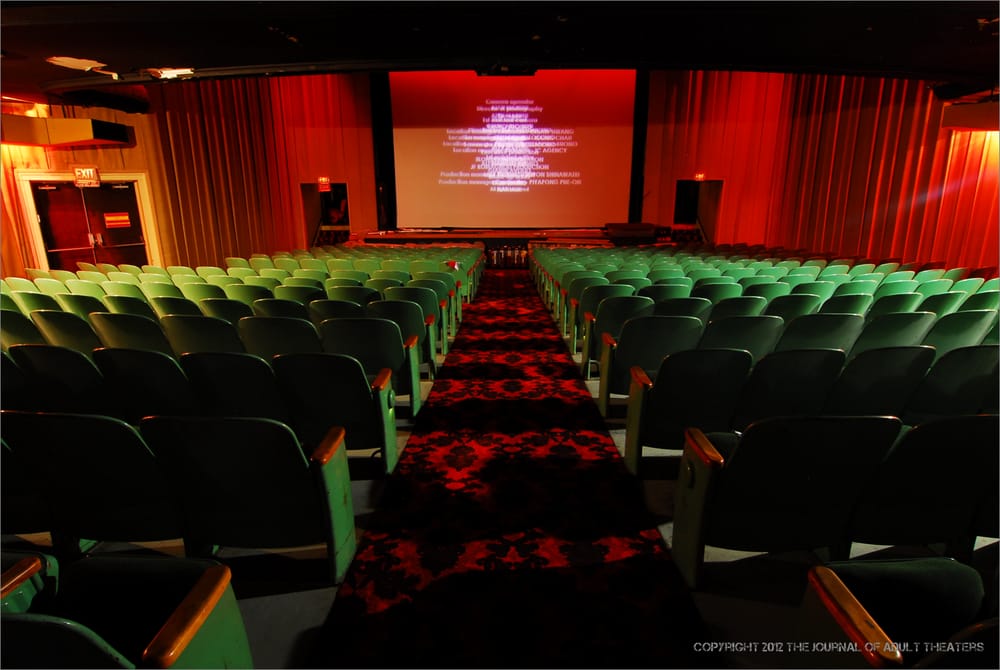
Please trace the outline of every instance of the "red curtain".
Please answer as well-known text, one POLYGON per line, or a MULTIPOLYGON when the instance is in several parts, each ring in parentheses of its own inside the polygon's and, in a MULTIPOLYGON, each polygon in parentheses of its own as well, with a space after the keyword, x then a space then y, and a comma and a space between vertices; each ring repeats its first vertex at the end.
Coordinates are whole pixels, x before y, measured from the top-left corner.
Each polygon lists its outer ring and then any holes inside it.
POLYGON ((673 213, 673 194, 677 179, 690 179, 696 171, 725 182, 715 243, 747 242, 875 258, 898 257, 915 262, 942 261, 951 266, 996 266, 998 253, 997 223, 998 181, 996 132, 966 132, 940 128, 943 105, 923 82, 880 78, 721 72, 661 72, 651 76, 650 131, 647 146, 647 195, 644 220, 670 224, 673 213))
POLYGON ((306 222, 301 191, 302 183, 315 184, 319 175, 348 184, 352 219, 360 228, 375 227, 373 157, 367 75, 318 75, 314 76, 204 80, 151 87, 153 111, 158 123, 165 186, 155 196, 169 201, 169 220, 159 222, 161 246, 168 262, 218 264, 227 256, 309 247, 316 222, 306 222))

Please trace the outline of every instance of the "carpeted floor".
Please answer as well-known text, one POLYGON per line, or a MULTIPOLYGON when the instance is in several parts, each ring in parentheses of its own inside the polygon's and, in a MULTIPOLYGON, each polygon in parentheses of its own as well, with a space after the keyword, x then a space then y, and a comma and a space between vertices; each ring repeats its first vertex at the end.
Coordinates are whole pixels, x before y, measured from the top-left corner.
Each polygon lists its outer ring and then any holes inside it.
POLYGON ((396 473, 388 480, 379 507, 367 521, 356 558, 325 622, 323 656, 315 661, 325 667, 709 667, 715 660, 694 652, 693 643, 704 636, 701 619, 642 500, 636 480, 629 476, 567 349, 524 270, 489 271, 474 304, 465 307, 463 324, 426 404, 415 423, 396 473))

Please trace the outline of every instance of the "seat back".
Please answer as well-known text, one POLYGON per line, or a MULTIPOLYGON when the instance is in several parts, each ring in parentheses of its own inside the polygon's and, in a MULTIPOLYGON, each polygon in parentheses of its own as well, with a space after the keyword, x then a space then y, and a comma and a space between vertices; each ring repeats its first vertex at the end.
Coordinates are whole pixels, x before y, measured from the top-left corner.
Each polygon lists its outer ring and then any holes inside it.
POLYGON ((201 314, 195 315, 185 315, 175 314, 162 317, 160 323, 176 357, 180 358, 185 353, 208 351, 237 352, 246 352, 235 325, 226 320, 201 314))
POLYGON ((333 300, 342 300, 349 301, 364 305, 371 301, 381 299, 381 295, 378 290, 370 287, 362 286, 335 286, 331 285, 326 288, 326 298, 333 300))
POLYGON ((689 297, 691 292, 691 287, 683 284, 663 283, 656 283, 649 286, 639 288, 635 294, 650 298, 657 302, 673 298, 680 298, 689 297))
POLYGON ((89 324, 89 313, 109 310, 100 298, 90 295, 84 294, 64 293, 55 296, 59 305, 64 312, 69 312, 75 314, 83 319, 89 324))
POLYGON ((845 362, 845 353, 838 349, 793 349, 772 352, 756 363, 745 385, 733 418, 732 430, 744 430, 752 422, 774 416, 796 416, 816 414, 821 412, 830 388, 838 376, 845 362))
POLYGON ((185 516, 185 539, 195 545, 217 545, 260 548, 326 544, 334 580, 340 582, 355 552, 356 538, 346 452, 342 437, 320 461, 320 455, 306 455, 292 430, 285 424, 265 418, 231 417, 176 417, 163 416, 145 418, 141 428, 160 464, 184 494, 179 500, 185 516))
MULTIPOLYGON (((322 351, 350 356, 358 360, 369 377, 374 377, 383 367, 392 370, 394 378, 400 377, 406 358, 401 330, 395 322, 386 318, 363 317, 333 319, 325 321, 320 325, 320 333, 322 341, 322 351)), ((408 393, 409 389, 404 390, 397 387, 399 393, 408 393)))
POLYGON ((906 424, 915 425, 934 418, 977 413, 987 410, 991 396, 995 396, 998 383, 998 368, 1000 364, 1000 349, 995 345, 979 345, 954 349, 942 356, 936 357, 930 369, 911 395, 901 416, 906 424))
POLYGON ((351 450, 377 450, 382 453, 388 447, 392 451, 388 470, 395 466, 396 452, 396 436, 395 411, 391 406, 386 408, 386 416, 381 416, 370 384, 363 368, 357 359, 341 354, 322 353, 318 354, 286 354, 275 357, 273 365, 278 387, 286 400, 289 410, 289 422, 304 445, 317 446, 333 425, 344 427, 351 450))
POLYGON ((655 303, 653 313, 658 316, 694 316, 707 324, 713 306, 711 301, 705 297, 689 297, 669 298, 655 303))
POLYGON ((32 320, 26 315, 18 311, 4 310, 0 314, 0 342, 4 351, 17 344, 46 344, 47 341, 32 320))
POLYGON ((105 347, 131 349, 143 349, 161 352, 169 356, 173 356, 173 351, 157 320, 133 314, 100 313, 91 314, 91 325, 105 347))
POLYGON ((149 302, 155 313, 159 319, 167 315, 177 314, 178 315, 192 315, 201 316, 202 313, 197 303, 185 297, 162 296, 150 298, 149 302))
POLYGON ((879 416, 823 417, 811 416, 780 416, 754 422, 746 428, 732 453, 725 459, 707 515, 705 544, 751 551, 785 551, 835 546, 846 537, 855 501, 882 461, 901 430, 899 418, 879 416), (760 523, 749 523, 750 518, 760 523))
POLYGON ((767 301, 763 297, 757 296, 736 296, 715 302, 709 315, 709 322, 719 319, 727 318, 731 316, 756 316, 761 314, 767 305, 767 301))
POLYGON ((996 322, 998 312, 994 310, 969 310, 950 313, 939 317, 924 338, 923 343, 935 347, 937 359, 956 348, 979 345, 996 322))
POLYGON ((995 511, 1000 505, 996 497, 996 473, 1000 463, 1000 423, 995 416, 971 415, 929 420, 911 428, 887 455, 872 479, 863 489, 855 507, 849 537, 855 541, 878 544, 924 545, 938 543, 972 544, 974 522, 982 504, 989 501, 995 511))
POLYGON ((698 345, 701 349, 743 349, 751 354, 753 361, 757 361, 773 351, 784 328, 784 321, 778 316, 757 315, 759 316, 734 316, 711 320, 706 328, 698 345))
POLYGON ((101 283, 82 279, 67 279, 65 283, 68 291, 72 294, 88 295, 100 299, 106 295, 106 292, 102 286, 101 283))
POLYGON ((282 298, 265 298, 254 301, 252 308, 255 316, 272 317, 283 317, 301 319, 309 319, 309 311, 306 305, 298 301, 282 298))
POLYGON ((617 338, 617 346, 610 360, 610 370, 601 369, 602 386, 606 384, 608 393, 628 394, 631 368, 637 365, 653 378, 657 373, 664 357, 677 352, 696 348, 704 330, 701 320, 687 316, 656 316, 648 314, 629 318, 623 324, 617 338))
POLYGON ((825 403, 824 413, 839 415, 882 415, 901 416, 911 395, 921 382, 932 364, 934 357, 933 348, 919 345, 867 348, 851 358, 831 388, 825 403))
POLYGON ((308 308, 310 319, 318 329, 321 322, 329 318, 356 317, 360 317, 365 315, 365 307, 355 302, 344 300, 321 299, 309 302, 308 308))
MULTIPOLYGON (((776 298, 790 294, 792 289, 791 285, 785 282, 779 281, 774 282, 755 284, 746 287, 743 294, 747 296, 758 296, 763 297, 767 300, 769 304, 776 298)), ((776 267, 771 269, 778 270, 776 267)))
POLYGON ((753 359, 746 350, 721 349, 695 349, 679 351, 664 357, 649 392, 640 425, 640 441, 642 445, 671 449, 682 449, 685 428, 695 426, 707 432, 728 430, 744 384, 750 372, 753 359))
POLYGON ((959 309, 963 311, 970 310, 980 310, 985 309, 1000 310, 1000 291, 983 291, 970 294, 967 298, 961 305, 959 309))
POLYGON ((141 290, 148 300, 157 297, 166 297, 183 298, 183 294, 178 286, 172 283, 158 282, 148 282, 140 285, 141 290))
POLYGON ((245 284, 241 282, 222 286, 227 298, 243 302, 248 306, 252 307, 254 301, 259 299, 275 297, 271 290, 263 286, 257 286, 245 284))
POLYGON ((101 341, 87 320, 83 317, 71 312, 48 310, 37 310, 31 314, 32 321, 49 344, 75 349, 90 358, 94 349, 102 346, 101 341))
POLYGON ((223 288, 217 284, 202 283, 188 283, 183 284, 179 287, 183 295, 188 299, 197 303, 203 299, 219 299, 227 297, 223 288))
POLYGON ((176 360, 170 355, 157 351, 122 348, 99 348, 94 351, 94 359, 105 380, 109 402, 114 409, 112 414, 135 425, 145 414, 160 413, 191 413, 196 411, 191 385, 176 360))
POLYGON ((391 320, 399 326, 404 342, 409 336, 417 336, 418 341, 422 344, 428 335, 422 308, 419 304, 406 300, 384 299, 367 303, 363 309, 366 316, 391 320))
POLYGON ((813 294, 789 294, 774 297, 770 300, 763 314, 781 316, 787 326, 797 317, 817 312, 822 303, 820 296, 813 294))
POLYGON ((858 314, 834 313, 814 313, 800 316, 787 323, 774 351, 782 351, 792 349, 840 349, 846 353, 850 350, 860 335, 865 325, 864 317, 858 314))
POLYGON ((901 346, 912 346, 922 344, 924 339, 935 323, 936 317, 932 312, 889 312, 872 319, 867 323, 851 349, 850 356, 855 356, 870 349, 901 346))
POLYGON ((94 415, 3 411, 4 439, 19 459, 36 474, 51 511, 53 532, 66 537, 114 541, 148 541, 173 539, 181 536, 181 524, 169 482, 153 455, 137 431, 127 423, 111 417, 94 415))
POLYGON ((193 391, 196 413, 200 415, 266 417, 281 421, 288 421, 288 412, 285 401, 278 389, 274 373, 269 364, 260 357, 249 353, 221 352, 192 352, 180 356, 180 365, 189 381, 193 391))
POLYGON ((235 327, 238 323, 240 319, 246 316, 254 316, 252 306, 242 301, 226 298, 206 298, 199 301, 199 306, 204 315, 219 318, 229 322, 235 327))
POLYGON ((873 295, 861 293, 852 294, 836 295, 826 300, 821 306, 819 312, 824 314, 837 313, 857 314, 862 316, 866 315, 873 302, 873 295))
POLYGON ((93 361, 91 356, 73 348, 51 344, 19 344, 11 346, 8 352, 10 358, 24 377, 31 404, 22 408, 44 411, 112 413, 106 391, 105 379, 93 361))
POLYGON ((315 281, 304 278, 289 278, 281 285, 274 287, 273 292, 273 297, 275 298, 295 301, 300 303, 306 305, 313 300, 327 297, 323 289, 312 284, 308 285, 293 283, 287 283, 295 280, 301 282, 311 282, 315 281))
POLYGON ((917 311, 927 311, 935 313, 939 318, 960 309, 969 296, 963 291, 948 291, 931 294, 925 297, 917 307, 917 311))
POLYGON ((103 299, 108 311, 117 314, 132 314, 145 317, 154 321, 158 318, 152 307, 144 297, 137 297, 126 295, 116 295, 108 294, 103 299))
POLYGON ((323 350, 319 335, 316 328, 310 320, 300 318, 251 316, 241 319, 238 324, 238 332, 247 352, 254 354, 268 362, 277 354, 290 353, 317 353, 323 350))
POLYGON ((59 304, 53 296, 39 292, 14 290, 10 295, 23 314, 28 315, 33 311, 38 310, 60 310, 59 304))

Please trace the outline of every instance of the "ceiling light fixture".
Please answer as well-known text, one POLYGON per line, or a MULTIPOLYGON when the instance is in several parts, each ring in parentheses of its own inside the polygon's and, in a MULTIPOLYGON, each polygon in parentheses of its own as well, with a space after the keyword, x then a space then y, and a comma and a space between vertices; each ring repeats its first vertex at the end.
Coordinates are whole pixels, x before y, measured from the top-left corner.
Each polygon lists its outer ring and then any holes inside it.
POLYGON ((119 76, 117 73, 102 69, 108 65, 92 59, 83 59, 65 56, 55 56, 45 59, 48 63, 66 68, 92 72, 109 76, 118 81, 119 76))
POLYGON ((194 68, 150 68, 143 70, 155 79, 166 79, 166 80, 190 77, 194 75, 194 68))

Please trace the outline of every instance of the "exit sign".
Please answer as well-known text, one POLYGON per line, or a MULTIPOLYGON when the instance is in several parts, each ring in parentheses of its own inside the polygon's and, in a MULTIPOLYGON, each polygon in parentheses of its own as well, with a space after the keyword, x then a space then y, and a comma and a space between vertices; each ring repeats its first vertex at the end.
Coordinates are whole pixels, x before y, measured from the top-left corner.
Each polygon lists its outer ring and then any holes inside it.
POLYGON ((99 173, 97 166, 78 166, 73 168, 74 174, 74 185, 80 188, 93 188, 102 186, 99 173))

